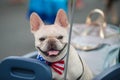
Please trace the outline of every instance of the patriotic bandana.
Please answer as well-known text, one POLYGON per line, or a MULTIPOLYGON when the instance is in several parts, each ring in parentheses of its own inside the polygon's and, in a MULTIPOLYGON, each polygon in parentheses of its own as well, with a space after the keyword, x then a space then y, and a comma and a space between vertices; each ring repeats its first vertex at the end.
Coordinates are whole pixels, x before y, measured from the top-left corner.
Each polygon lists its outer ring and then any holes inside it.
POLYGON ((38 55, 37 58, 38 60, 47 64, 57 73, 61 75, 62 75, 62 74, 64 70, 64 60, 62 60, 55 62, 49 62, 44 59, 43 58, 41 55, 38 55))

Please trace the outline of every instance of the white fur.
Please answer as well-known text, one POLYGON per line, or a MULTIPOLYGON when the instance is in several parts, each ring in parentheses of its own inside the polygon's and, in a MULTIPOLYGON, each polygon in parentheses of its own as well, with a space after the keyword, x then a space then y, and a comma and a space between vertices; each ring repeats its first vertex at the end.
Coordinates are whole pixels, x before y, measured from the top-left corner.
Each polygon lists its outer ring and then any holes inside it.
MULTIPOLYGON (((55 44, 58 50, 59 50, 63 49, 63 50, 60 54, 54 57, 47 56, 45 55, 40 51, 39 51, 41 56, 42 55, 44 59, 45 59, 50 62, 55 62, 61 60, 63 58, 66 64, 66 56, 65 56, 67 53, 67 45, 64 49, 63 48, 68 42, 66 41, 68 41, 67 37, 68 39, 67 29, 69 25, 66 14, 65 13, 63 10, 59 10, 57 14, 57 16, 54 24, 52 25, 45 25, 42 21, 40 17, 35 13, 32 14, 30 18, 31 30, 34 35, 35 39, 35 46, 39 47, 42 51, 47 51, 48 49, 49 43, 48 45, 49 40, 53 40, 54 42, 54 46, 55 44), (42 37, 45 37, 45 40, 43 41, 41 41, 38 39, 42 37), (59 39, 56 37, 60 36, 61 34, 63 37, 63 39, 59 39)), ((85 61, 82 61, 80 60, 79 56, 76 51, 72 46, 70 46, 70 50, 68 66, 67 79, 68 80, 76 80, 81 74, 82 76, 80 80, 91 80, 92 78, 92 74, 89 69, 84 62, 85 61), (83 62, 83 66, 82 63, 83 62), (82 74, 83 72, 83 76, 82 74)), ((61 75, 57 73, 51 68, 52 70, 53 78, 59 80, 65 80, 63 79, 64 77, 64 73, 61 75)))

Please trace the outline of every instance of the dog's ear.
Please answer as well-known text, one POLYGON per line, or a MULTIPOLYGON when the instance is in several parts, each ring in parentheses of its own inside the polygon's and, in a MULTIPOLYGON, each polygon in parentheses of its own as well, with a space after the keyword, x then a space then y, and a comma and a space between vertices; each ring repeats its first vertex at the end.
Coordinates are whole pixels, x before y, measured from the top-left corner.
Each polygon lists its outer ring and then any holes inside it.
POLYGON ((35 32, 36 31, 43 25, 44 25, 43 21, 42 20, 37 14, 38 13, 33 12, 30 17, 30 20, 31 32, 35 32))
POLYGON ((64 10, 60 9, 57 13, 55 21, 55 24, 59 24, 61 26, 65 28, 67 28, 69 24, 68 21, 67 16, 64 10))

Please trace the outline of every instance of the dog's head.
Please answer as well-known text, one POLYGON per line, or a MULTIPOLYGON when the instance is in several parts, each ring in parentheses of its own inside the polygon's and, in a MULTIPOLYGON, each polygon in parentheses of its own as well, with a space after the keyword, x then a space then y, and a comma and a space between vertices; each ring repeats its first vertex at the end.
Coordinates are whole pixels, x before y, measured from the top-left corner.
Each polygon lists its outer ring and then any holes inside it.
POLYGON ((67 40, 68 36, 67 35, 67 29, 69 24, 68 21, 66 14, 62 9, 60 9, 57 14, 55 21, 55 23, 51 25, 45 25, 41 18, 35 13, 32 13, 30 17, 31 32, 34 34, 35 40, 35 45, 38 50, 39 50, 40 54, 41 56, 42 54, 43 58, 50 62, 54 62, 59 60, 63 58, 66 54, 67 40))

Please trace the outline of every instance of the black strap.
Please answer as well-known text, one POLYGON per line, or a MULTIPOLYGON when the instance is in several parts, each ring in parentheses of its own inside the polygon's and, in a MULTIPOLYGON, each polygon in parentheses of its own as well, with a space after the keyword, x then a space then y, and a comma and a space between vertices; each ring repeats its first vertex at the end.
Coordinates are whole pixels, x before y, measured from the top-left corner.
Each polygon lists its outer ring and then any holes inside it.
POLYGON ((83 75, 84 71, 84 65, 82 60, 79 54, 78 55, 82 65, 82 71, 81 75, 75 80, 80 80, 83 75))
POLYGON ((120 50, 119 48, 118 60, 119 64, 120 62, 120 50))

